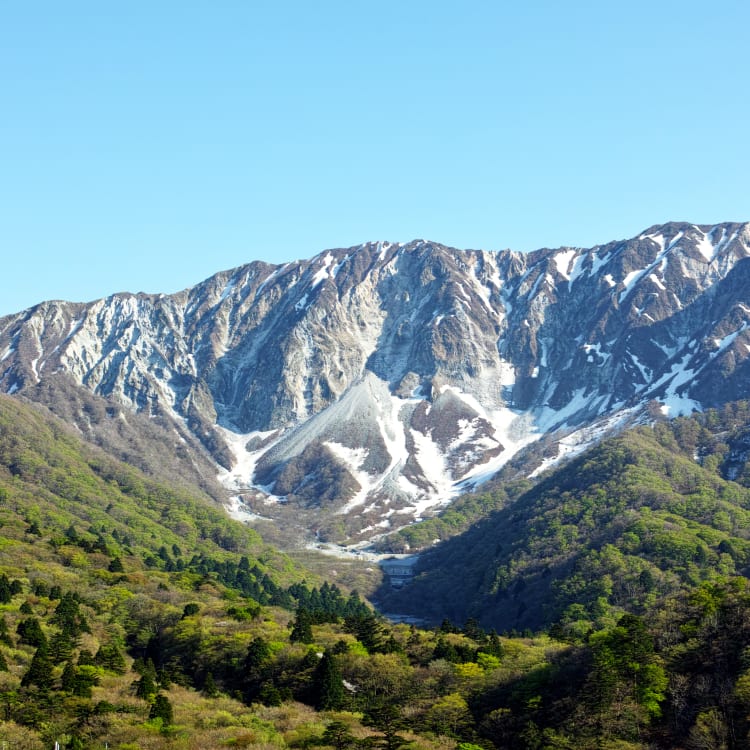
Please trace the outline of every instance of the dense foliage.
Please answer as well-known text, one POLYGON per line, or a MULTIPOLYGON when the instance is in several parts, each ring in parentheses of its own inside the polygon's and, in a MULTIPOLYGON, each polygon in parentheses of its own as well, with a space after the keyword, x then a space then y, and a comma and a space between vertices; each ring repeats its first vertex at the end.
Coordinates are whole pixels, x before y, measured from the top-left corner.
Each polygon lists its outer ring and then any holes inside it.
MULTIPOLYGON (((643 750, 650 748, 745 748, 750 741, 750 586, 743 574, 747 558, 746 489, 720 476, 730 470, 744 482, 739 452, 744 426, 686 420, 637 431, 603 445, 540 482, 494 514, 516 513, 506 605, 542 612, 535 599, 546 591, 558 616, 546 631, 497 633, 474 617, 444 619, 432 630, 385 622, 354 593, 307 577, 248 530, 228 519, 202 498, 156 485, 131 469, 89 452, 59 427, 9 400, 0 398, 0 739, 11 750, 43 750, 58 742, 66 750, 172 748, 374 748, 428 750, 578 749, 643 750), (537 591, 533 555, 544 561, 565 554, 537 591)), ((404 591, 416 595, 423 584, 417 582, 404 591)), ((494 580, 497 569, 489 566, 486 581, 494 580)))
POLYGON ((602 443, 544 477, 537 484, 465 532, 422 554, 417 579, 401 592, 382 591, 379 596, 389 611, 406 612, 437 622, 446 616, 458 621, 471 617, 499 630, 555 627, 561 632, 585 633, 588 629, 610 623, 626 612, 646 614, 675 592, 688 590, 717 576, 745 575, 750 561, 750 489, 727 478, 729 468, 736 479, 742 479, 746 461, 739 450, 750 416, 746 403, 691 419, 681 419, 632 430, 602 443))

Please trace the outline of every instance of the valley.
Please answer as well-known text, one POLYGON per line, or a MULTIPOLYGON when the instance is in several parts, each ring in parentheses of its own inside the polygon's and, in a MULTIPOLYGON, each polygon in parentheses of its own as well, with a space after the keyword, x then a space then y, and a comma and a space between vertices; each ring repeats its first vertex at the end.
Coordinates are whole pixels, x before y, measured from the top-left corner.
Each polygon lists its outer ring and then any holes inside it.
POLYGON ((520 253, 458 250, 432 242, 368 243, 277 266, 258 262, 225 271, 175 295, 119 294, 89 303, 46 302, 0 320, 0 741, 13 750, 99 750, 195 750, 199 748, 485 750, 744 748, 750 740, 750 406, 747 401, 750 346, 750 225, 669 223, 606 245, 520 253))

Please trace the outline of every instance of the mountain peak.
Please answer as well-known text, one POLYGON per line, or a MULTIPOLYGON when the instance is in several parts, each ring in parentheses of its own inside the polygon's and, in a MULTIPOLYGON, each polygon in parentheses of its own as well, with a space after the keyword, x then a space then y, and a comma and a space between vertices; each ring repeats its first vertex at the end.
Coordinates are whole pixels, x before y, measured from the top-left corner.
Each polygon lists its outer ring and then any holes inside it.
POLYGON ((90 411, 115 409, 126 423, 137 414, 174 447, 177 462, 211 462, 235 505, 288 524, 314 528, 319 540, 365 541, 443 508, 455 495, 493 475, 520 451, 544 436, 567 437, 551 458, 562 458, 628 419, 638 419, 653 401, 671 416, 745 396, 748 382, 750 225, 730 222, 711 226, 674 222, 651 227, 635 238, 584 249, 563 247, 526 254, 504 251, 459 250, 419 238, 406 243, 375 242, 323 251, 310 259, 275 265, 258 261, 218 273, 198 285, 172 295, 117 294, 90 304, 51 302, 0 320, 0 390, 43 402, 74 420, 84 434, 106 443, 113 424, 91 418, 90 411), (61 390, 85 404, 78 413, 59 404, 61 390))

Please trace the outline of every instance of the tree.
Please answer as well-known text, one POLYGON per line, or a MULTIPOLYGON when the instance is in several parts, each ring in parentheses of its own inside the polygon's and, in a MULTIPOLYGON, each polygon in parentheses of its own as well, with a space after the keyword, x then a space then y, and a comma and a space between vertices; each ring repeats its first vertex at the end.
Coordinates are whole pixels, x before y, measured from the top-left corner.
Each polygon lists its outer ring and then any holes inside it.
POLYGON ((312 617, 307 609, 300 607, 297 610, 290 636, 290 641, 308 644, 312 643, 314 639, 312 631, 312 617))
POLYGON ((68 661, 72 656, 76 643, 76 639, 65 632, 58 632, 53 635, 49 644, 49 656, 53 663, 58 664, 64 661, 68 661))
POLYGON ((345 691, 341 672, 332 653, 326 650, 315 671, 313 678, 313 686, 316 699, 316 709, 321 710, 337 710, 343 707, 345 700, 345 691))
POLYGON ((83 633, 89 633, 90 629, 83 614, 80 611, 80 601, 78 595, 71 592, 67 592, 62 597, 50 621, 59 626, 63 633, 73 636, 77 636, 83 633))
POLYGON ((456 664, 459 660, 457 651, 454 645, 450 643, 443 637, 439 637, 433 651, 432 658, 433 660, 442 659, 456 664))
POLYGON ((63 691, 73 693, 76 682, 76 668, 69 660, 66 664, 61 677, 61 687, 63 691))
POLYGON ((52 674, 53 666, 48 656, 48 652, 46 643, 39 646, 34 655, 27 671, 23 676, 21 680, 21 687, 35 685, 42 690, 48 690, 52 685, 52 674))
POLYGON ((321 738, 322 743, 333 747, 337 750, 347 750, 355 744, 356 739, 345 722, 333 720, 329 722, 321 738))
POLYGON ((431 728, 438 734, 460 737, 465 730, 471 726, 472 717, 465 699, 459 693, 451 693, 438 699, 427 712, 425 717, 431 728))
POLYGON ((157 693, 157 689, 155 677, 151 671, 145 671, 139 680, 134 683, 136 696, 149 702, 157 693))
POLYGON ((384 645, 384 629, 382 624, 374 614, 367 612, 367 613, 351 615, 345 618, 344 629, 355 636, 370 653, 384 652, 388 650, 384 645))
POLYGON ((590 636, 589 643, 592 651, 594 666, 591 677, 592 702, 605 729, 617 728, 618 722, 641 724, 659 718, 661 714, 661 703, 665 700, 668 679, 664 670, 654 655, 654 641, 641 618, 627 613, 618 622, 616 627, 594 633, 590 636))
POLYGON ((384 750, 399 750, 410 742, 398 734, 398 730, 404 728, 404 722, 397 706, 391 703, 383 703, 383 704, 366 712, 363 719, 363 723, 376 729, 383 734, 378 743, 384 750))
POLYGON ((264 684, 269 675, 269 666, 271 659, 271 652, 268 644, 262 637, 258 636, 249 644, 244 663, 244 674, 240 677, 245 686, 246 701, 251 702, 261 696, 264 684))
POLYGON ((126 670, 126 664, 124 656, 119 648, 113 644, 102 644, 95 655, 94 660, 95 664, 117 674, 125 674, 126 670))
POLYGON ((266 640, 259 636, 254 638, 249 645, 244 664, 246 670, 252 674, 259 672, 267 663, 270 660, 271 654, 269 646, 266 640))
POLYGON ((13 641, 8 629, 8 625, 4 615, 0 617, 0 642, 4 643, 11 646, 13 645, 13 641))
POLYGON ((10 585, 10 581, 6 575, 2 574, 0 577, 0 603, 10 603, 12 599, 11 589, 10 585))
POLYGON ((164 694, 160 693, 156 695, 156 696, 149 712, 149 719, 161 719, 163 726, 170 726, 173 722, 173 708, 168 698, 164 694))
POLYGON ((494 630, 490 633, 487 645, 481 648, 481 650, 493 656, 502 657, 504 653, 502 644, 497 634, 494 630))
POLYGON ((214 678, 212 672, 209 671, 206 675, 204 682, 203 689, 204 695, 210 698, 214 698, 219 695, 219 691, 214 678))
POLYGON ((47 638, 42 630, 38 619, 34 617, 30 617, 19 622, 16 631, 18 633, 20 643, 38 647, 47 645, 47 638))

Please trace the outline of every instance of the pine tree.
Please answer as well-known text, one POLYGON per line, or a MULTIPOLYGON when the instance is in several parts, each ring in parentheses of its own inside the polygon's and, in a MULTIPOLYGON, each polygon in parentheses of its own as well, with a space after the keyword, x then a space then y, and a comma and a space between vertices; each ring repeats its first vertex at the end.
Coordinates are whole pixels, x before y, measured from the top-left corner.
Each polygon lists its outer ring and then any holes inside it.
POLYGON ((489 637, 488 644, 482 650, 491 655, 498 657, 502 657, 504 653, 504 649, 497 633, 493 630, 492 630, 489 637))
POLYGON ((246 700, 251 702, 260 696, 263 684, 268 676, 271 653, 268 643, 262 637, 258 636, 249 644, 244 664, 244 673, 241 678, 244 684, 246 700))
POLYGON ((349 616, 345 618, 344 629, 348 632, 354 634, 366 649, 371 653, 383 652, 384 648, 384 632, 382 624, 374 614, 370 612, 362 614, 349 616))
POLYGON ((47 638, 42 630, 38 619, 34 617, 30 617, 19 622, 16 631, 18 633, 20 643, 38 647, 43 646, 47 647, 47 638))
POLYGON ((308 644, 312 643, 314 639, 312 631, 312 619, 308 610, 304 608, 300 607, 297 611, 290 636, 290 641, 308 644))
POLYGON ((124 674, 126 671, 126 664, 124 656, 118 647, 113 644, 102 644, 95 655, 94 660, 95 664, 117 674, 124 674))
POLYGON ((212 672, 208 672, 205 678, 203 688, 203 694, 210 698, 214 698, 219 695, 219 691, 213 676, 212 672))
POLYGON ((316 709, 321 710, 337 710, 343 707, 345 700, 345 692, 342 675, 334 657, 329 650, 326 650, 315 672, 313 679, 316 698, 316 709))
POLYGON ((376 729, 384 735, 380 738, 377 744, 385 750, 398 750, 409 743, 405 738, 398 734, 398 730, 405 726, 398 707, 390 703, 385 703, 367 711, 362 722, 376 729))
POLYGON ((43 690, 49 689, 52 685, 52 674, 53 666, 48 656, 48 651, 46 643, 39 646, 34 655, 27 671, 23 676, 21 680, 21 687, 35 685, 43 690))
POLYGON ((8 625, 4 615, 0 617, 0 642, 4 643, 7 645, 12 646, 13 642, 12 638, 8 629, 8 625))
POLYGON ((433 660, 442 659, 454 663, 458 662, 459 660, 458 654, 454 645, 450 643, 443 637, 439 637, 435 646, 432 657, 433 660))
POLYGON ((259 672, 267 663, 270 660, 271 654, 269 646, 266 640, 262 637, 258 636, 249 644, 244 664, 246 670, 251 673, 259 672))
POLYGON ((10 603, 12 599, 11 589, 9 580, 5 574, 1 574, 0 577, 0 603, 10 603))
POLYGON ((62 690, 72 693, 74 690, 76 683, 76 668, 69 660, 66 664, 61 677, 61 686, 62 690))
POLYGON ((71 657, 76 644, 77 639, 65 632, 58 632, 53 635, 50 641, 49 648, 49 655, 52 662, 58 664, 64 661, 68 661, 71 657))
POLYGON ((148 701, 157 693, 157 688, 155 678, 151 671, 145 671, 141 678, 134 683, 136 696, 148 701))
POLYGON ((156 695, 156 696, 149 712, 149 719, 161 719, 164 727, 173 724, 173 707, 167 697, 161 693, 156 695))
POLYGON ((343 721, 330 721, 321 737, 323 744, 331 746, 337 750, 346 750, 354 745, 357 740, 348 727, 343 721))

